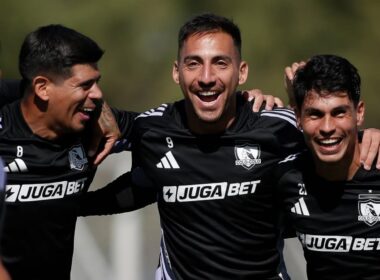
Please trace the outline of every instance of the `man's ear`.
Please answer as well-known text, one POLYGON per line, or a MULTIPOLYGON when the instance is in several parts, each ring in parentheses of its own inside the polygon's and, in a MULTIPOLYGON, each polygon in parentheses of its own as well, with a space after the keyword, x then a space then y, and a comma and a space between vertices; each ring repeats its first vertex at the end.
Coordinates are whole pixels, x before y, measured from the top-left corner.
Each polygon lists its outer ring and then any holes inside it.
POLYGON ((39 97, 40 99, 44 101, 48 101, 49 99, 49 86, 51 82, 50 79, 44 76, 37 76, 33 79, 32 84, 32 86, 34 90, 35 95, 39 97))
POLYGON ((176 60, 173 65, 172 73, 172 77, 175 83, 178 84, 179 84, 179 76, 178 61, 176 60))
POLYGON ((239 68, 239 85, 241 85, 245 83, 247 79, 248 75, 248 71, 249 69, 248 65, 245 61, 241 61, 239 68))
POLYGON ((359 103, 358 103, 356 111, 357 111, 357 126, 361 126, 364 122, 365 108, 364 102, 363 101, 359 101, 359 103))

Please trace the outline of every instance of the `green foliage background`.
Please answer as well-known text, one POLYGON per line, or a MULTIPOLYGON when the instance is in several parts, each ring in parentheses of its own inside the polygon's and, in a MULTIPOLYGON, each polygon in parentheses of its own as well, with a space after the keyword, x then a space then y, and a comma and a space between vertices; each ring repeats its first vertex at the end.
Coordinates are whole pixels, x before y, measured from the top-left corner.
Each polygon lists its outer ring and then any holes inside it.
POLYGON ((268 0, 135 0, 33 0, 29 1, 11 0, 0 0, 0 64, 5 78, 18 78, 17 57, 19 49, 25 35, 39 26, 52 23, 60 23, 75 29, 95 39, 106 52, 100 64, 102 75, 101 84, 107 100, 112 105, 120 108, 138 111, 143 111, 161 103, 175 100, 181 97, 180 89, 171 80, 171 68, 176 55, 177 41, 177 32, 182 23, 191 16, 200 12, 211 11, 233 19, 241 28, 243 39, 243 56, 250 66, 249 80, 243 88, 258 88, 286 99, 283 88, 283 68, 293 62, 307 58, 315 54, 330 53, 347 57, 359 70, 362 77, 362 94, 367 106, 366 126, 378 127, 380 115, 377 111, 379 99, 377 89, 378 71, 377 67, 380 42, 380 0, 268 0))

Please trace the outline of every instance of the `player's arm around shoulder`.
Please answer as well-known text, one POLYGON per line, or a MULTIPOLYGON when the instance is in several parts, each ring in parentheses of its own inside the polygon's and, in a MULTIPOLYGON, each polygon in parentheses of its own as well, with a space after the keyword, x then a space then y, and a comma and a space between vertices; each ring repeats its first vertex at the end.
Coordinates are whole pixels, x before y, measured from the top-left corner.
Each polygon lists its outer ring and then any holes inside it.
POLYGON ((136 168, 133 174, 133 171, 125 173, 104 187, 95 191, 87 192, 81 196, 77 214, 79 216, 102 215, 108 215, 133 211, 144 207, 155 202, 156 202, 156 192, 151 183, 146 177, 145 181, 141 181, 140 174, 136 174, 136 168), (142 183, 147 184, 149 185, 142 185, 142 183))
POLYGON ((290 154, 296 153, 305 148, 304 141, 302 133, 298 128, 296 118, 293 110, 286 108, 276 108, 270 111, 266 110, 261 111, 257 126, 261 128, 271 134, 276 145, 277 146, 273 148, 278 148, 280 153, 281 157, 290 154))

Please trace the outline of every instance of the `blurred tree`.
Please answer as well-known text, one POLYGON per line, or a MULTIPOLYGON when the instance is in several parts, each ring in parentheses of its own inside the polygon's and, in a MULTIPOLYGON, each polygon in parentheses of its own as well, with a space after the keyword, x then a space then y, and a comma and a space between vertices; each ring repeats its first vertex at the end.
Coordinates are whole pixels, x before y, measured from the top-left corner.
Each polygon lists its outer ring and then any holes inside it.
POLYGON ((194 14, 209 11, 224 15, 232 19, 241 27, 243 38, 243 57, 250 63, 250 77, 244 88, 256 87, 286 99, 283 90, 283 68, 294 61, 305 59, 315 54, 330 53, 345 56, 357 66, 362 76, 364 98, 367 104, 367 118, 366 125, 376 126, 380 117, 376 111, 377 100, 377 51, 380 41, 379 18, 377 14, 380 7, 380 1, 364 0, 322 0, 318 1, 288 0, 242 0, 238 1, 212 0, 167 0, 163 1, 151 0, 94 0, 90 1, 58 0, 54 1, 42 0, 27 1, 13 0, 1 0, 0 13, 0 66, 5 77, 18 77, 17 66, 17 56, 21 42, 26 34, 41 25, 52 23, 60 23, 76 29, 96 39, 106 52, 100 66, 102 71, 102 86, 109 102, 118 107, 141 111, 168 101, 172 101, 181 97, 180 89, 171 81, 171 69, 177 53, 177 32, 182 23, 194 14))

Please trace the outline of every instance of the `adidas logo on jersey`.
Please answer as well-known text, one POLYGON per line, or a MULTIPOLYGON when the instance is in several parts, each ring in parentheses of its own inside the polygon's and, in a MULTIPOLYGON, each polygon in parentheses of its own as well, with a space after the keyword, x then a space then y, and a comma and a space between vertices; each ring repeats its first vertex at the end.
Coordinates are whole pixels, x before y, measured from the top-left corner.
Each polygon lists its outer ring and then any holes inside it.
POLYGON ((157 168, 172 169, 180 169, 179 165, 178 164, 171 151, 168 151, 163 158, 161 158, 160 162, 156 164, 157 168))
POLYGON ((4 167, 4 172, 11 173, 23 173, 28 172, 28 169, 25 163, 22 159, 18 158, 17 158, 12 162, 8 164, 8 165, 4 167))
POLYGON ((309 212, 303 197, 301 197, 298 202, 293 205, 295 206, 291 208, 291 212, 300 215, 306 216, 310 216, 309 212))

